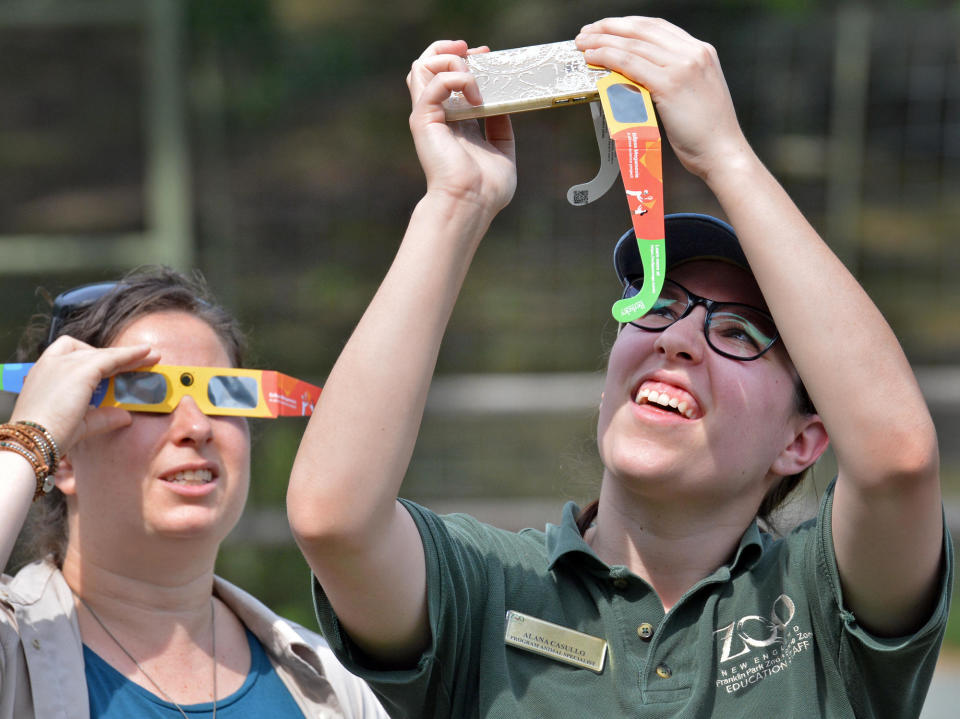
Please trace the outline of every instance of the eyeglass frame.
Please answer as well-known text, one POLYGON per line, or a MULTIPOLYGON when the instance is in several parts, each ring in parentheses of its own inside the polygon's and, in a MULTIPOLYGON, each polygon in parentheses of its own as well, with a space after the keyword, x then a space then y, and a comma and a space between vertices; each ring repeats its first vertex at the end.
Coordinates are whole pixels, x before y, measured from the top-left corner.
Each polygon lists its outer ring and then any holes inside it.
MULTIPOLYGON (((162 365, 150 365, 123 372, 102 380, 91 395, 91 407, 117 407, 140 413, 172 413, 183 397, 190 396, 205 415, 212 416, 228 416, 258 418, 272 418, 311 415, 322 391, 321 387, 277 371, 229 367, 162 365), (257 405, 245 407, 215 405, 206 393, 212 380, 225 377, 246 378, 256 381, 257 405), (116 383, 126 375, 155 374, 165 379, 165 397, 159 402, 130 402, 118 400, 116 396, 116 383)), ((34 363, 0 364, 0 391, 19 393, 26 377, 34 363)))
MULTIPOLYGON (((282 373, 270 370, 254 370, 243 368, 217 368, 227 375, 255 377, 262 394, 257 408, 231 410, 220 408, 208 413, 212 416, 237 416, 261 418, 284 416, 310 416, 322 389, 317 386, 282 373), (297 408, 281 388, 293 386, 302 393, 297 408)), ((76 286, 57 295, 51 308, 51 317, 45 349, 56 340, 64 325, 74 313, 88 307, 123 285, 123 281, 104 281, 76 286)), ((94 405, 122 407, 141 412, 172 412, 177 403, 166 402, 164 408, 145 409, 144 405, 128 406, 113 400, 114 381, 112 377, 101 382, 94 394, 94 405), (103 403, 109 394, 109 402, 103 403)), ((32 363, 17 363, 13 364, 0 364, 0 370, 8 374, 0 374, 0 390, 4 390, 4 380, 21 384, 32 363)), ((210 368, 177 367, 156 365, 142 370, 161 368, 160 373, 194 369, 205 375, 210 368)), ((173 379, 170 373, 166 379, 173 379)), ((182 397, 182 389, 177 392, 182 397)))
MULTIPOLYGON (((686 294, 689 300, 685 310, 678 317, 668 324, 661 327, 645 327, 637 323, 644 318, 620 324, 630 324, 644 331, 653 332, 662 332, 675 324, 690 315, 695 307, 702 305, 706 310, 702 327, 703 333, 708 346, 715 352, 724 357, 738 361, 753 361, 758 359, 770 350, 780 339, 780 335, 773 318, 769 313, 746 303, 719 301, 697 295, 675 280, 668 278, 664 280, 664 287, 669 283, 676 286, 686 294), (774 335, 769 344, 756 355, 748 357, 741 357, 724 351, 715 346, 711 340, 709 330, 711 320, 717 307, 728 306, 745 307, 769 319, 774 329, 774 335)), ((625 278, 622 297, 626 298, 628 292, 637 278, 625 278)))
POLYGON ((92 404, 103 407, 112 406, 145 413, 172 413, 184 397, 190 396, 204 414, 211 416, 227 416, 261 418, 276 418, 282 416, 310 416, 322 391, 320 387, 277 371, 245 368, 167 365, 157 364, 119 373, 101 382, 93 394, 92 404), (245 407, 215 405, 209 395, 211 381, 226 377, 254 380, 256 384, 256 405, 245 407), (165 395, 160 402, 127 402, 117 398, 117 383, 131 375, 158 375, 165 379, 165 395))

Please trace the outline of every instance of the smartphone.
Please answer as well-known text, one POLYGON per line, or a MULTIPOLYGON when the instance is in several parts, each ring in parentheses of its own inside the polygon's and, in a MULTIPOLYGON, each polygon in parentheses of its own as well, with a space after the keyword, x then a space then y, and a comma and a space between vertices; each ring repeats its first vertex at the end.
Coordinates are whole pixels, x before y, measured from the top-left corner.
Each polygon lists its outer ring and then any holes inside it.
POLYGON ((497 115, 591 102, 598 99, 597 80, 609 74, 608 70, 587 65, 582 52, 576 48, 573 40, 547 44, 468 55, 466 61, 471 72, 476 78, 483 101, 482 105, 472 106, 459 91, 454 93, 444 103, 445 117, 449 121, 497 115))

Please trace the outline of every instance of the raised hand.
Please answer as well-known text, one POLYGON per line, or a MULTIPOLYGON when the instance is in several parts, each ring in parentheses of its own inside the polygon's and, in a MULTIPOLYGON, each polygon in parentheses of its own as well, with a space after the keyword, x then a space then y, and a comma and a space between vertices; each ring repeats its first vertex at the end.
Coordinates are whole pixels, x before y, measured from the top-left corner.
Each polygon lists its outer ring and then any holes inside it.
POLYGON ((64 335, 49 346, 28 374, 11 416, 11 421, 28 420, 40 424, 49 431, 65 455, 80 439, 128 425, 131 420, 129 411, 118 408, 93 408, 89 406, 93 392, 101 380, 120 372, 156 362, 160 355, 146 345, 99 349, 64 335))
POLYGON ((605 18, 584 27, 575 41, 589 62, 609 68, 644 86, 650 92, 663 128, 673 149, 687 170, 705 179, 713 169, 735 161, 742 154, 751 152, 737 120, 730 94, 714 47, 693 37, 680 28, 662 19, 640 17, 605 18))
POLYGON ((428 193, 445 193, 455 200, 474 202, 489 210, 491 218, 511 200, 516 184, 514 138, 509 118, 505 116, 488 118, 483 129, 476 120, 445 123, 442 103, 454 91, 461 91, 470 102, 479 103, 481 98, 475 79, 469 72, 464 58, 468 53, 483 52, 488 48, 469 49, 464 41, 443 41, 432 43, 413 64, 407 80, 412 102, 412 110, 409 121, 419 159, 426 175, 428 193))

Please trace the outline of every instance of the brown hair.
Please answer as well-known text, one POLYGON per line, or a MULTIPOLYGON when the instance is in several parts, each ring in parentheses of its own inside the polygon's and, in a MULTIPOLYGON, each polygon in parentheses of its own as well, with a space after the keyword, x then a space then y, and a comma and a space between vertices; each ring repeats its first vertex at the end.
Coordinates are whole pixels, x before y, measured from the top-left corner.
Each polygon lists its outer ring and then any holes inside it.
MULTIPOLYGON (((775 511, 786 502, 788 498, 801 483, 811 468, 807 467, 802 472, 784 477, 773 487, 769 490, 758 508, 757 517, 763 524, 769 528, 773 526, 772 517, 775 511)), ((805 416, 816 414, 816 409, 802 381, 797 379, 795 390, 795 408, 797 412, 805 416)), ((575 520, 579 531, 582 536, 595 520, 598 512, 599 500, 594 500, 581 509, 575 520)))
MULTIPOLYGON (((30 361, 37 358, 51 341, 64 333, 95 347, 107 347, 130 323, 143 316, 164 311, 181 311, 195 316, 209 324, 222 341, 234 365, 241 366, 246 346, 246 340, 236 319, 215 302, 202 275, 196 271, 188 275, 166 267, 147 267, 133 270, 92 303, 72 309, 68 308, 58 314, 59 325, 53 337, 48 337, 54 318, 50 311, 35 316, 21 338, 17 353, 19 361, 30 361)), ((68 537, 66 501, 60 490, 55 489, 35 501, 15 547, 16 564, 20 564, 49 556, 58 566, 62 565, 68 537)))

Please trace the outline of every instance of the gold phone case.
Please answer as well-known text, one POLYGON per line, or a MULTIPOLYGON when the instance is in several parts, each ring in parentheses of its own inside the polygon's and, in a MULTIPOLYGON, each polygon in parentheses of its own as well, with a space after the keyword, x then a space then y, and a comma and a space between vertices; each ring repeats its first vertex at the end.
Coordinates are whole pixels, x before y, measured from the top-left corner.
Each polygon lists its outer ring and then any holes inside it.
POLYGON ((512 113, 594 101, 598 98, 597 79, 609 74, 609 70, 587 66, 581 51, 576 48, 573 40, 555 43, 470 55, 466 59, 471 72, 475 75, 484 103, 474 107, 458 91, 444 102, 446 120, 450 121, 512 113))

